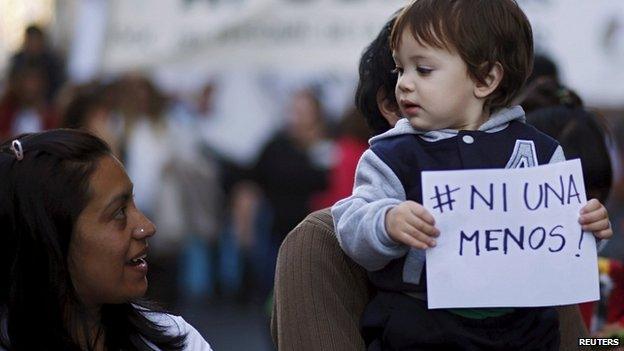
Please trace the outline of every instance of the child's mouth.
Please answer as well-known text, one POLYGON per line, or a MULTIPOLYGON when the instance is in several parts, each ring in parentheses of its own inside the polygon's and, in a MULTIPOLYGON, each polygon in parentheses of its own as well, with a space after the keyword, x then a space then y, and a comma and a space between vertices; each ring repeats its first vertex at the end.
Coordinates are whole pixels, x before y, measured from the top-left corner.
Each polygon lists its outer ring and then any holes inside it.
POLYGON ((421 109, 421 106, 417 104, 409 102, 407 102, 403 104, 403 108, 406 114, 409 115, 414 115, 418 113, 421 109))

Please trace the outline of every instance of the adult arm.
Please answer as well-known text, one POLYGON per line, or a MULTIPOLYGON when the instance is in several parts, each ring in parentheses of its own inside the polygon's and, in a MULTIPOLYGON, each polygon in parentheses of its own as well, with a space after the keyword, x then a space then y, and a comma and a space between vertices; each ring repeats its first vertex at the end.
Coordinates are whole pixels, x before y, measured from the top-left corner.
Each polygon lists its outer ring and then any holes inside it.
POLYGON ((559 328, 561 340, 560 347, 560 351, 574 350, 578 349, 578 339, 589 337, 589 334, 585 326, 582 321, 580 311, 578 305, 556 306, 559 317, 559 328))
POLYGON ((289 233, 282 245, 278 255, 275 280, 275 295, 271 325, 271 330, 274 343, 281 350, 329 350, 350 351, 363 350, 365 346, 359 331, 359 322, 360 316, 370 297, 369 285, 364 269, 356 264, 343 253, 336 239, 329 209, 324 209, 311 214, 289 233))

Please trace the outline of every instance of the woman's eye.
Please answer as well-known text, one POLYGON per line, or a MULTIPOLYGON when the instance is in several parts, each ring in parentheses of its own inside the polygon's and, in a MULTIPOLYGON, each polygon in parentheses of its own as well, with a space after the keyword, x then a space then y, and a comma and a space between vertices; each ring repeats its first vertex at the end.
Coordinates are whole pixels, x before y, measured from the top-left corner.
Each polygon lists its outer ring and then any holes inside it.
POLYGON ((426 75, 430 74, 433 70, 429 68, 421 67, 417 67, 417 72, 423 75, 426 75))
POLYGON ((122 220, 126 218, 126 211, 127 207, 125 206, 115 212, 114 217, 115 220, 122 220))

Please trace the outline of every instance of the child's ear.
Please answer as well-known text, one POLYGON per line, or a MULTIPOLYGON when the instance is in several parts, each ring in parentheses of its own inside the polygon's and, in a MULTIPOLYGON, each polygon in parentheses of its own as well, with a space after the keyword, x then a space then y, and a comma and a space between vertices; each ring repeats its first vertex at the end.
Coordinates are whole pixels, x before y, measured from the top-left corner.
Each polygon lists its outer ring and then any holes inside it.
POLYGON ((474 93, 477 98, 485 98, 495 91, 499 85, 504 75, 504 71, 502 65, 497 61, 492 67, 485 78, 483 82, 476 82, 474 89, 474 93))

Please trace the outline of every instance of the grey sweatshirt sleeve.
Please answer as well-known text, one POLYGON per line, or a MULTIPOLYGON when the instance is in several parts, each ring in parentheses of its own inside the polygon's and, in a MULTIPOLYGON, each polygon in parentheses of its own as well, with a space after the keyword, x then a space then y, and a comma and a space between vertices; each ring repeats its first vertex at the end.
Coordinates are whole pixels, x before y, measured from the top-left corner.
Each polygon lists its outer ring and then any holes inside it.
POLYGON ((403 256, 410 250, 407 246, 394 242, 388 235, 385 228, 385 215, 388 210, 406 200, 404 188, 397 176, 374 152, 369 149, 362 156, 357 167, 353 194, 349 197, 339 201, 333 206, 331 210, 337 237, 341 247, 349 257, 369 271, 375 271, 383 268, 392 260, 403 256))

